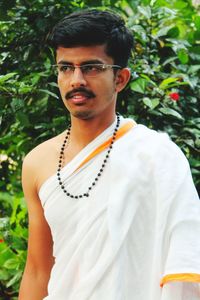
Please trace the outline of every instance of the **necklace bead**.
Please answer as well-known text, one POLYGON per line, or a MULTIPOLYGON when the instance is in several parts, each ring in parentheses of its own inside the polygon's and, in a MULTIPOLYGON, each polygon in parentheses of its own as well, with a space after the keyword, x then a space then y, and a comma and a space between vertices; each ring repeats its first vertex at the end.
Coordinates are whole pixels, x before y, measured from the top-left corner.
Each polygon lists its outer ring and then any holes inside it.
POLYGON ((113 149, 113 145, 116 138, 117 133, 120 123, 120 117, 118 113, 117 116, 117 121, 109 147, 107 151, 104 159, 100 169, 91 185, 88 187, 87 192, 79 195, 74 195, 70 193, 70 192, 66 190, 64 185, 61 179, 61 175, 60 172, 62 167, 64 155, 64 151, 69 142, 71 126, 71 124, 68 128, 67 133, 64 140, 63 144, 62 144, 59 158, 59 162, 57 172, 57 177, 59 185, 63 191, 68 197, 78 199, 78 198, 89 197, 89 194, 90 192, 95 186, 102 174, 105 168, 109 158, 111 150, 113 149))

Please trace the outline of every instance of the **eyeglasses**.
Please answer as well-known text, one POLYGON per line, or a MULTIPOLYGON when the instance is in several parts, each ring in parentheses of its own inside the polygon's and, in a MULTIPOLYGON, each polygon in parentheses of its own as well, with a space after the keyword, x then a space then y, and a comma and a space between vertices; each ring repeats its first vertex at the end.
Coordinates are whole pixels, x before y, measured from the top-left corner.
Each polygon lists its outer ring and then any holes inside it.
POLYGON ((123 68, 118 65, 100 64, 84 64, 79 66, 75 65, 63 64, 56 64, 58 65, 53 65, 53 67, 56 67, 58 73, 66 76, 69 77, 73 74, 76 68, 79 68, 84 76, 87 77, 95 77, 104 72, 108 69, 121 69, 123 68))

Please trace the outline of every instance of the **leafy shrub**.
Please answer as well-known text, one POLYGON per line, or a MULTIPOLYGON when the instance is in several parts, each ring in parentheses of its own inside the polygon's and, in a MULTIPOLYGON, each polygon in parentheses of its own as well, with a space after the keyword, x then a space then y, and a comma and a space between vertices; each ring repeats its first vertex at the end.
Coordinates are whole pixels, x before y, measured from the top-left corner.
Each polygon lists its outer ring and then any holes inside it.
POLYGON ((0 295, 2 300, 13 299, 11 300, 17 299, 17 293, 19 282, 21 278, 25 263, 26 256, 27 242, 27 218, 25 206, 24 199, 18 195, 13 197, 8 193, 0 193, 0 210, 1 214, 0 223, 0 265, 3 267, 0 271, 0 295))

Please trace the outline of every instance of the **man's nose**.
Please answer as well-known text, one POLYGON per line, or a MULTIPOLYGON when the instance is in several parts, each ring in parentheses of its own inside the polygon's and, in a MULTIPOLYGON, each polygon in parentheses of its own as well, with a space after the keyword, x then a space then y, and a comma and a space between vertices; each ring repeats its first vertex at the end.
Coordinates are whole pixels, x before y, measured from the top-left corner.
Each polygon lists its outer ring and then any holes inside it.
POLYGON ((74 87, 85 86, 87 85, 87 83, 81 70, 81 68, 77 67, 74 70, 74 71, 71 76, 70 81, 71 86, 74 88, 74 87))

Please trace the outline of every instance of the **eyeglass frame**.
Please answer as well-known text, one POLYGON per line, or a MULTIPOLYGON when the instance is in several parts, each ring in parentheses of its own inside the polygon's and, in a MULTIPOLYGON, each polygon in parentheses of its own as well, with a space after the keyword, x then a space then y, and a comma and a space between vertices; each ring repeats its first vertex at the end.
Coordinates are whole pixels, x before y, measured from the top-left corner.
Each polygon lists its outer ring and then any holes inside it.
POLYGON ((93 63, 88 64, 76 65, 62 63, 58 64, 60 63, 52 65, 52 67, 56 67, 58 70, 57 72, 63 73, 65 75, 69 76, 69 77, 73 75, 71 74, 74 74, 75 69, 78 68, 80 69, 83 75, 83 76, 88 77, 97 77, 97 76, 105 71, 110 68, 115 69, 122 69, 124 68, 118 65, 103 64, 93 63), (97 70, 97 74, 93 75, 88 75, 86 70, 83 69, 86 67, 95 67, 93 66, 98 66, 102 68, 103 69, 99 69, 99 73, 97 70), (68 74, 65 74, 65 71, 61 71, 60 72, 59 67, 69 67, 69 69, 70 69, 68 74))

